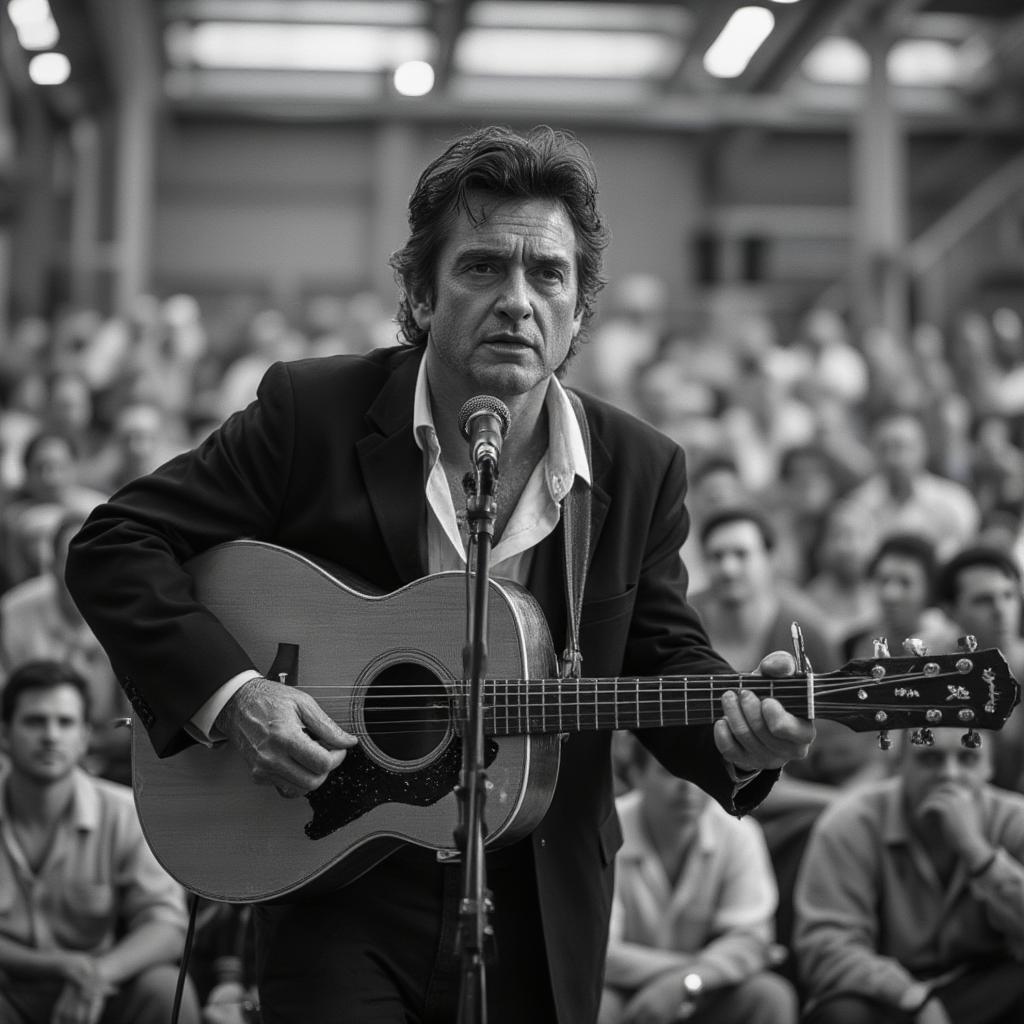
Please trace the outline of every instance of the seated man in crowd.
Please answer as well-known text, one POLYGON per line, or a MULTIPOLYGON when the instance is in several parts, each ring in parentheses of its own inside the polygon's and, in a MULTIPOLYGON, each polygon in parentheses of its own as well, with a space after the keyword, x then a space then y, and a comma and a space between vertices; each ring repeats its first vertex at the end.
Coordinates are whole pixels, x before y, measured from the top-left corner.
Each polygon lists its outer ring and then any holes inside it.
POLYGON ((929 443, 921 417, 905 410, 893 409, 880 414, 872 429, 872 445, 876 460, 876 471, 844 497, 840 507, 871 525, 878 539, 895 532, 919 533, 931 539, 940 557, 947 557, 960 546, 969 542, 976 533, 980 523, 980 511, 973 495, 963 484, 929 471, 929 443))
POLYGON ((935 586, 937 567, 934 545, 928 537, 920 533, 893 533, 881 541, 871 557, 866 570, 868 580, 875 594, 879 614, 876 620, 846 637, 842 644, 844 659, 874 656, 874 639, 885 638, 894 657, 902 654, 902 642, 909 638, 921 639, 926 650, 935 653, 951 649, 958 635, 956 628, 936 606, 935 586))
POLYGON ((625 840, 616 858, 616 880, 605 981, 599 1024, 670 1024, 681 1017, 720 1024, 791 1024, 797 1020, 796 996, 791 984, 770 970, 776 888, 764 841, 754 820, 730 817, 693 784, 670 775, 639 743, 633 742, 632 770, 636 789, 617 800, 625 840))
MULTIPOLYGON (((973 635, 982 649, 993 647, 1001 651, 1016 679, 1024 683, 1024 640, 1021 635, 1022 598, 1020 569, 1015 559, 1007 550, 989 544, 972 544, 962 549, 942 567, 937 583, 937 596, 947 614, 955 624, 958 635, 973 635)), ((1003 787, 1024 792, 1024 714, 1017 710, 994 739, 994 783, 1003 787)))
POLYGON ((832 806, 817 820, 803 860, 795 892, 796 922, 793 945, 805 991, 808 1024, 1020 1024, 1024 1012, 1024 797, 992 787, 989 736, 980 748, 963 747, 959 729, 936 728, 933 746, 916 746, 903 736, 897 775, 854 791, 832 806))
MULTIPOLYGON (((166 1024, 170 1019, 187 919, 182 890, 162 869, 145 843, 128 788, 89 776, 78 767, 88 745, 89 690, 83 679, 72 669, 50 660, 26 663, 11 675, 0 697, 0 736, 9 764, 0 781, 0 1020, 5 1024, 166 1024)), ((199 1010, 193 989, 185 985, 179 1024, 198 1024, 199 1010)))
POLYGON ((130 730, 116 727, 116 720, 131 714, 130 706, 118 682, 108 657, 70 596, 64 578, 69 542, 85 522, 83 514, 71 512, 62 516, 53 533, 50 566, 46 571, 16 585, 0 596, 0 666, 5 674, 28 661, 53 660, 69 666, 82 676, 89 688, 91 714, 90 729, 90 746, 84 765, 92 773, 122 783, 130 782, 130 730))
POLYGON ((734 505, 717 509, 706 517, 699 528, 701 552, 708 578, 708 589, 692 595, 691 603, 697 609, 714 647, 740 672, 756 669, 762 651, 791 648, 791 623, 797 619, 801 625, 806 651, 814 671, 824 672, 839 667, 839 653, 818 610, 795 586, 778 577, 774 560, 776 533, 767 518, 751 505, 734 505))

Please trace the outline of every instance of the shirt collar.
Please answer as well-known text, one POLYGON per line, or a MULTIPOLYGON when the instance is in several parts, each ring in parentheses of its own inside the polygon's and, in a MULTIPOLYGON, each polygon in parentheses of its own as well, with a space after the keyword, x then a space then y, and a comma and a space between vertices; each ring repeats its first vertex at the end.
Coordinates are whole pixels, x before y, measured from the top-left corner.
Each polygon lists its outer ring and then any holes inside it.
MULTIPOLYGON (((623 844, 618 855, 624 860, 641 861, 660 857, 647 838, 647 833, 642 822, 642 798, 639 790, 634 790, 618 798, 617 809, 622 827, 623 844)), ((710 816, 714 813, 713 807, 709 802, 698 820, 694 847, 702 854, 711 853, 718 844, 718 837, 710 816)))
MULTIPOLYGON (((78 768, 73 771, 73 795, 70 813, 71 824, 76 830, 88 832, 95 830, 99 826, 100 812, 99 798, 92 780, 82 769, 78 768)), ((7 790, 9 770, 5 768, 0 774, 0 822, 7 819, 7 790)))
MULTIPOLYGON (((545 398, 545 407, 548 414, 549 432, 547 459, 547 484, 555 501, 561 501, 571 489, 574 480, 577 476, 589 485, 591 477, 582 431, 564 387, 552 375, 545 398)), ((414 436, 418 447, 429 455, 431 464, 440 456, 440 449, 432 415, 426 367, 427 359, 420 360, 414 396, 413 421, 414 436)))

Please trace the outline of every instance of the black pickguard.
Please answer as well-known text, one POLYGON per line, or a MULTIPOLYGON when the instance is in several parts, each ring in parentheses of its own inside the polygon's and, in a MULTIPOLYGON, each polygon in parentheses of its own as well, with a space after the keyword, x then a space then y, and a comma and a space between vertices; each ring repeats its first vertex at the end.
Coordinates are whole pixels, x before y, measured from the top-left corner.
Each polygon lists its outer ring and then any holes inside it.
MULTIPOLYGON (((321 786, 306 797, 314 812, 313 818, 303 827, 307 837, 314 840, 323 838, 381 804, 396 803, 424 806, 432 805, 451 792, 458 783, 462 764, 462 741, 457 735, 428 767, 415 772, 400 772, 382 767, 366 755, 365 751, 358 746, 349 750, 343 763, 332 772, 321 786)), ((500 749, 492 737, 485 738, 485 765, 490 766, 500 749)))

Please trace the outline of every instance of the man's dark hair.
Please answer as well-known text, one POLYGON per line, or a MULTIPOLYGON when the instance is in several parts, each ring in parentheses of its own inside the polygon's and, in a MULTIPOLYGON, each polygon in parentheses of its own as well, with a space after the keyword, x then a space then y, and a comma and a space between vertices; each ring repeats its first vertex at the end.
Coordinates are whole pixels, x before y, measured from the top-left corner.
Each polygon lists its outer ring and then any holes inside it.
POLYGON ((776 531, 769 519, 759 509, 749 505, 739 505, 720 508, 709 514, 700 527, 699 540, 703 548, 711 534, 721 526, 735 522, 749 522, 754 524, 760 533, 767 551, 772 551, 776 543, 776 531))
MULTIPOLYGON (((561 202, 575 230, 578 286, 577 313, 582 312, 584 329, 593 315, 596 296, 605 283, 602 273, 603 254, 609 235, 597 207, 596 174, 588 151, 573 134, 540 125, 522 136, 505 127, 493 126, 477 130, 456 140, 422 172, 409 202, 410 235, 404 247, 392 254, 390 262, 402 292, 397 318, 400 335, 407 344, 424 346, 428 334, 415 322, 409 295, 422 295, 432 301, 435 295, 438 258, 453 221, 460 211, 476 217, 469 205, 469 192, 481 192, 497 199, 553 199, 561 202)), ((568 359, 576 353, 583 329, 571 345, 568 359)))
POLYGON ((726 472, 739 477, 740 473, 737 462, 732 456, 722 453, 710 453, 697 463, 689 475, 689 482, 692 489, 707 477, 717 472, 726 472))
POLYGON ((64 685, 72 686, 82 697, 84 720, 90 722, 92 707, 91 696, 88 685, 83 677, 69 665, 55 660, 39 659, 22 663, 10 675, 0 694, 0 721, 8 725, 13 720, 19 699, 27 692, 51 689, 64 685))
POLYGON ((66 445, 74 460, 78 458, 80 452, 79 445, 75 438, 62 430, 43 429, 32 436, 26 444, 22 454, 22 464, 26 470, 30 467, 39 449, 47 443, 53 440, 57 440, 66 445))
POLYGON ((883 539, 871 557, 866 568, 866 576, 873 577, 882 559, 890 555, 906 558, 919 564, 924 571, 929 601, 931 601, 936 582, 937 562, 934 545, 929 539, 919 534, 906 532, 891 534, 883 539))
POLYGON ((1014 557, 1007 551, 1000 547, 990 544, 973 544, 962 549, 944 564, 939 571, 936 583, 936 597, 942 604, 952 605, 958 598, 960 574, 966 569, 978 566, 994 567, 1019 584, 1021 580, 1021 570, 1014 557))

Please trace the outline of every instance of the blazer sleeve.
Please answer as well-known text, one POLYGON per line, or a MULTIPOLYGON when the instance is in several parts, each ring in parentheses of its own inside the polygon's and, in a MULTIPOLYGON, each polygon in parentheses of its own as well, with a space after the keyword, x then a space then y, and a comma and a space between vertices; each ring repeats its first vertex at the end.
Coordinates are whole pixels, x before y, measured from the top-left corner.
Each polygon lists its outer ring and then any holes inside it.
POLYGON ((284 364, 277 364, 266 374, 254 403, 231 417, 199 447, 174 459, 156 471, 127 485, 94 511, 71 544, 65 578, 75 602, 106 651, 137 716, 146 727, 158 756, 167 756, 192 742, 182 727, 221 684, 252 665, 244 651, 219 622, 194 598, 191 580, 183 565, 189 558, 217 544, 242 537, 264 538, 272 535, 280 515, 293 456, 295 429, 294 403, 289 372, 284 364))
MULTIPOLYGON (((654 506, 649 529, 648 542, 639 579, 625 662, 627 672, 652 675, 733 674, 735 670, 713 648, 699 616, 687 599, 688 574, 679 552, 690 528, 690 518, 685 503, 687 484, 684 453, 676 447, 666 469, 654 506)), ((738 788, 728 773, 725 761, 714 742, 712 726, 704 725, 638 730, 635 734, 666 768, 675 774, 695 781, 732 814, 745 814, 764 799, 778 777, 778 771, 765 771, 743 786, 738 788)))

